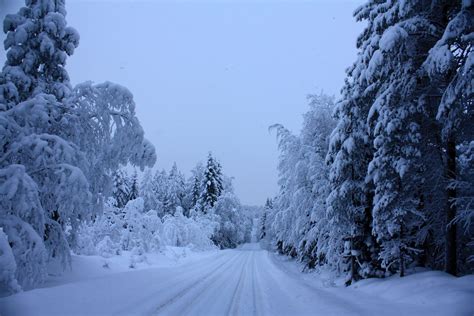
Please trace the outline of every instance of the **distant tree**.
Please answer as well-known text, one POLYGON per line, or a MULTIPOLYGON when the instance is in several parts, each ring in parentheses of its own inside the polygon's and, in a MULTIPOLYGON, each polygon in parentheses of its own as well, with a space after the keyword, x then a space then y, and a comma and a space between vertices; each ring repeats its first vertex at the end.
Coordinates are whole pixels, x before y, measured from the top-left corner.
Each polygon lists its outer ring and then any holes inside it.
POLYGON ((209 153, 207 163, 204 172, 204 176, 203 180, 204 184, 203 192, 201 194, 200 199, 203 207, 203 211, 206 213, 208 208, 212 208, 221 194, 223 190, 223 180, 221 171, 221 167, 218 161, 217 162, 210 152, 209 153))
POLYGON ((260 219, 260 224, 258 236, 259 240, 264 239, 267 233, 267 215, 273 208, 273 203, 271 199, 269 198, 267 198, 265 205, 262 211, 262 213, 260 219))
POLYGON ((185 182, 184 177, 177 167, 176 163, 174 163, 170 171, 168 176, 166 196, 164 202, 164 209, 166 214, 174 214, 177 207, 182 207, 184 199, 185 193, 185 182))
POLYGON ((135 169, 130 178, 126 179, 129 183, 130 190, 129 192, 128 201, 138 198, 139 194, 139 190, 138 175, 136 170, 135 169))
POLYGON ((124 170, 120 169, 115 171, 113 177, 113 186, 112 195, 114 198, 115 206, 119 208, 123 208, 129 200, 130 192, 131 191, 130 184, 128 180, 128 176, 124 170))
POLYGON ((145 170, 139 189, 140 195, 144 200, 144 206, 145 210, 157 210, 159 206, 160 200, 159 202, 158 189, 158 185, 155 180, 152 174, 152 170, 149 168, 145 170))

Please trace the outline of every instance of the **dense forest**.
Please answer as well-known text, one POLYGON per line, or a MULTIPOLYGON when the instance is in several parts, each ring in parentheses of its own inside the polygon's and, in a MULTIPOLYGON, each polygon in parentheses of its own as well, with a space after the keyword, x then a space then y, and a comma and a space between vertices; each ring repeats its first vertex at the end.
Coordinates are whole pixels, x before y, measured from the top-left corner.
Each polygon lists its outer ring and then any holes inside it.
POLYGON ((418 266, 444 270, 454 275, 472 273, 474 266, 473 218, 474 184, 474 106, 473 7, 471 1, 368 1, 355 11, 355 18, 367 24, 357 41, 358 58, 348 70, 339 101, 323 94, 309 96, 309 110, 305 115, 301 132, 296 136, 280 125, 273 126, 279 140, 279 194, 267 203, 262 219, 261 234, 283 253, 299 259, 309 268, 327 266, 346 275, 347 284, 362 278, 386 276, 397 272, 402 277, 408 268, 418 266))

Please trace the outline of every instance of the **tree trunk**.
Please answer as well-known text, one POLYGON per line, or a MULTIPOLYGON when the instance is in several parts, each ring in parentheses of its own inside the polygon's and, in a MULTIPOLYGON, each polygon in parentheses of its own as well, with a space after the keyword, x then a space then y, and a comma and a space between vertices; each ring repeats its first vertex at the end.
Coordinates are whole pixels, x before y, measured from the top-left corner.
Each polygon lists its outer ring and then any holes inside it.
POLYGON ((446 214, 446 226, 447 224, 445 251, 445 271, 453 275, 457 275, 457 239, 456 241, 457 229, 456 224, 452 223, 456 215, 456 207, 454 200, 456 197, 456 188, 450 184, 452 181, 456 180, 456 144, 454 135, 451 133, 448 138, 447 145, 447 181, 448 179, 446 214))
MULTIPOLYGON (((404 246, 400 246, 399 251, 399 275, 400 277, 404 277, 405 275, 405 248, 404 246)), ((402 242, 404 237, 403 222, 400 228, 400 242, 402 242)))

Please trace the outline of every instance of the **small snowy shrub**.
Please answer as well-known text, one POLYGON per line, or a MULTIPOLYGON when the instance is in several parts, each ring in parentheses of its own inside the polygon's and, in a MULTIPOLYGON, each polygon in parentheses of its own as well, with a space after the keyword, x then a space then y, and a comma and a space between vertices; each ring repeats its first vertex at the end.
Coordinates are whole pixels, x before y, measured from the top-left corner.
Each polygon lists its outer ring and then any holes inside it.
POLYGON ((109 236, 105 236, 97 245, 97 251, 99 255, 105 258, 109 258, 116 254, 117 252, 116 247, 117 249, 117 245, 111 240, 109 236))
POLYGON ((156 211, 153 210, 143 213, 144 203, 142 197, 128 202, 126 206, 122 209, 107 204, 103 214, 98 217, 92 223, 83 224, 80 228, 77 239, 77 253, 85 255, 100 255, 106 258, 111 256, 120 254, 122 250, 131 251, 138 247, 142 252, 159 251, 161 243, 160 235, 162 224, 158 216, 156 211))

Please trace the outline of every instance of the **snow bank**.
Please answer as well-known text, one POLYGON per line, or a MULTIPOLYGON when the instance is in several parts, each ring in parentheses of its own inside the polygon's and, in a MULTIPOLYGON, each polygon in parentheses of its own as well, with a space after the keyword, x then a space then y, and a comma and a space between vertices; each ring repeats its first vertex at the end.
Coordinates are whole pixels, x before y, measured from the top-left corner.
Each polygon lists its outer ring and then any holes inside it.
POLYGON ((152 268, 173 267, 184 265, 214 254, 214 251, 201 252, 197 252, 187 247, 174 247, 166 246, 161 250, 154 253, 147 253, 144 260, 137 262, 133 251, 123 251, 120 255, 116 255, 106 258, 99 255, 72 255, 72 268, 59 275, 49 277, 41 287, 46 288, 76 282, 80 282, 98 278, 113 274, 139 270, 143 270, 152 268), (131 268, 131 262, 135 263, 131 268))
POLYGON ((461 277, 455 277, 440 271, 429 271, 419 268, 406 277, 393 276, 382 279, 378 278, 373 278, 361 280, 348 287, 344 286, 344 277, 335 277, 334 271, 328 268, 323 268, 305 273, 300 272, 306 265, 286 256, 274 254, 270 256, 274 264, 280 268, 285 274, 301 280, 308 286, 315 289, 323 289, 329 291, 335 296, 345 298, 367 310, 366 315, 379 315, 374 310, 386 308, 387 314, 410 315, 474 315, 474 274, 461 277), (377 306, 367 306, 375 302, 377 306), (393 311, 393 307, 398 308, 393 311))
POLYGON ((423 271, 401 278, 397 276, 393 276, 385 279, 368 279, 359 281, 349 288, 362 292, 380 297, 394 302, 405 303, 433 308, 438 315, 474 315, 474 275, 470 275, 461 277, 455 277, 440 271, 423 271))

